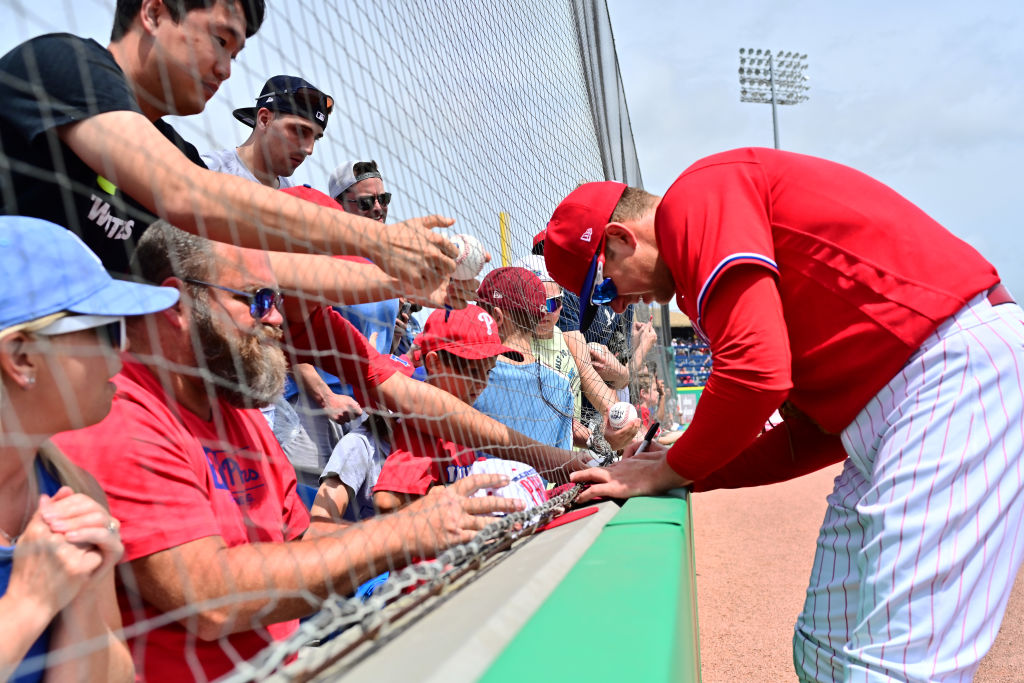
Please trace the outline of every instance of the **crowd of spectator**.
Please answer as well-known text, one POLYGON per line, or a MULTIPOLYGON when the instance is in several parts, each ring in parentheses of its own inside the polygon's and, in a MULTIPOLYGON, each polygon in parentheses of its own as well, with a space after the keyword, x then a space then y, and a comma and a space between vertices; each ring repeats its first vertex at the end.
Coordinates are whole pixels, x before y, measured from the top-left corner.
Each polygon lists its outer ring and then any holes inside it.
POLYGON ((703 341, 674 338, 672 342, 672 353, 676 377, 677 385, 683 387, 701 387, 705 385, 712 369, 712 359, 709 347, 703 341))
POLYGON ((0 268, 8 290, 0 304, 0 602, 3 606, 0 676, 21 680, 64 679, 66 670, 89 680, 210 680, 287 634, 329 594, 349 595, 372 577, 470 539, 494 517, 545 501, 547 490, 594 461, 590 448, 622 449, 638 436, 641 419, 612 430, 607 411, 617 400, 634 400, 648 425, 664 411, 664 384, 651 378, 629 388, 655 341, 652 324, 604 308, 592 327, 579 330, 578 304, 546 275, 542 232, 517 267, 492 269, 482 280, 453 280, 455 248, 431 229, 452 223, 439 215, 385 224, 392 195, 373 159, 346 161, 325 180, 327 194, 289 179, 326 134, 335 100, 299 75, 271 76, 252 105, 235 110, 234 117, 251 130, 243 142, 201 154, 162 117, 198 115, 230 72, 230 62, 264 21, 264 0, 118 0, 109 47, 65 33, 32 38, 0 58, 0 93, 7 105, 0 114, 0 268), (423 305, 433 309, 419 334, 412 313, 423 305))

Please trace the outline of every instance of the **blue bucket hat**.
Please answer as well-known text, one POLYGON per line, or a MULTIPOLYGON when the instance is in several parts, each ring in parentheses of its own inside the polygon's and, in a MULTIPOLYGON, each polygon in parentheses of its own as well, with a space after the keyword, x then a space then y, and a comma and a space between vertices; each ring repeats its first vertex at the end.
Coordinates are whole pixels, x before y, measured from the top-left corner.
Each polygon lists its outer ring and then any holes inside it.
POLYGON ((73 232, 42 219, 19 216, 0 216, 0 292, 0 330, 64 311, 85 315, 130 316, 152 313, 168 308, 178 300, 179 292, 173 288, 155 286, 113 279, 104 268, 99 258, 73 232))

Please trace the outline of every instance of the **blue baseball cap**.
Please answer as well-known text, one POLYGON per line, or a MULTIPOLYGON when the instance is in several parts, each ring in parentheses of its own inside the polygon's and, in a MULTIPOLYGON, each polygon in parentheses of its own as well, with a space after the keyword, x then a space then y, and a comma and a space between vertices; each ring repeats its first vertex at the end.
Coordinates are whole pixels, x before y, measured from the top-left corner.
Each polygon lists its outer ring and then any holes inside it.
POLYGON ((176 288, 154 286, 114 279, 107 273, 100 260, 75 234, 65 228, 41 219, 21 216, 0 216, 0 292, 0 330, 64 311, 86 315, 131 316, 151 313, 166 309, 178 301, 179 293, 176 288))

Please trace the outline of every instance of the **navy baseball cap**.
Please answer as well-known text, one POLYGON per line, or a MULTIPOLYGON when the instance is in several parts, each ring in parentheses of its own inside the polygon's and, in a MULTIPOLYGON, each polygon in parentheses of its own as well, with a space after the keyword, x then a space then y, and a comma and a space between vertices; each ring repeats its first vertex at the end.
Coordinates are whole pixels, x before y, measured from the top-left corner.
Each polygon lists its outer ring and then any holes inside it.
POLYGON ((296 115, 318 124, 325 130, 334 104, 334 99, 300 77, 284 75, 279 75, 268 79, 256 101, 256 106, 240 108, 233 111, 234 118, 250 127, 255 127, 256 115, 259 109, 264 108, 277 112, 296 115))
POLYGON ((65 228, 41 219, 21 216, 0 216, 0 282, 5 283, 0 292, 0 331, 63 311, 84 315, 131 316, 152 313, 168 308, 178 300, 180 292, 176 288, 155 286, 113 279, 104 268, 99 258, 75 235, 65 228))

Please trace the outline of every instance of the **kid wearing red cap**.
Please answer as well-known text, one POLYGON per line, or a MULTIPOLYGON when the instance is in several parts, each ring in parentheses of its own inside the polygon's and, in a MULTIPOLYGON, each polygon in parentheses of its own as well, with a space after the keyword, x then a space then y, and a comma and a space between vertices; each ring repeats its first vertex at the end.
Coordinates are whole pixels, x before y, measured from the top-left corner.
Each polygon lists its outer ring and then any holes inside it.
MULTIPOLYGON (((501 343, 497 325, 488 312, 474 305, 461 310, 436 310, 429 316, 417 341, 427 375, 426 382, 451 394, 467 404, 472 404, 487 385, 489 372, 494 368, 497 356, 503 355, 520 362, 523 357, 521 353, 501 343)), ((389 512, 427 493, 432 486, 449 484, 469 474, 478 457, 475 451, 448 440, 425 435, 400 424, 395 426, 394 449, 387 458, 373 489, 375 506, 382 512, 389 512)))
POLYGON ((553 278, 580 294, 584 327, 596 303, 609 303, 616 312, 637 301, 676 301, 711 347, 715 366, 688 430, 670 450, 655 445, 643 456, 572 476, 594 484, 582 497, 645 495, 692 483, 695 490, 756 485, 789 479, 845 459, 823 524, 806 603, 794 636, 794 660, 800 680, 967 680, 992 643, 1024 552, 1019 533, 1024 524, 1024 316, 984 258, 890 188, 848 167, 807 156, 769 149, 740 149, 703 159, 684 171, 662 198, 612 181, 580 186, 557 207, 546 229, 545 258, 553 278), (767 416, 781 407, 784 423, 760 435, 767 416))

